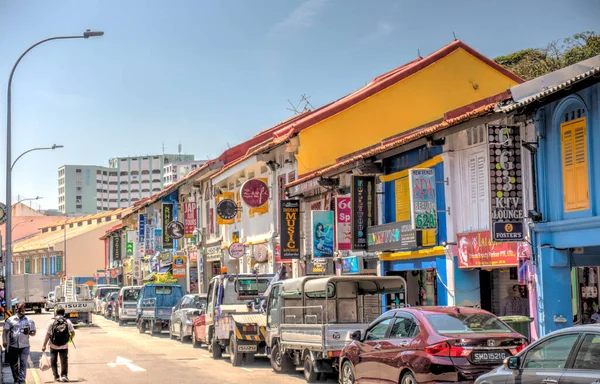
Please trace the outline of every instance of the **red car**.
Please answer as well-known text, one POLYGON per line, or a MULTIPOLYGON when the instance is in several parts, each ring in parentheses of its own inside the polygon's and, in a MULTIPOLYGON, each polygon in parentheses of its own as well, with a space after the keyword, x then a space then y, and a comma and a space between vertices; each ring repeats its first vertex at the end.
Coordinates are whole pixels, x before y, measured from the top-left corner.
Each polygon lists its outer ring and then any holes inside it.
POLYGON ((506 357, 515 355, 528 345, 526 338, 512 329, 494 315, 484 310, 464 307, 414 307, 388 311, 375 320, 362 335, 359 330, 352 334, 352 342, 345 346, 340 355, 340 383, 345 384, 382 383, 407 384, 453 382, 472 382, 479 376, 501 364, 506 357))

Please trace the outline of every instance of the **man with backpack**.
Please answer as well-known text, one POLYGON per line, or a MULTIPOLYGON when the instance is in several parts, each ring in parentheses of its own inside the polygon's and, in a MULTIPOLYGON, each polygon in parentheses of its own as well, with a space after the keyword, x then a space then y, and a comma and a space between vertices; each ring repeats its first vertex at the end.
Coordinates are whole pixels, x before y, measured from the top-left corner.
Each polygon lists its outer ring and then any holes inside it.
POLYGON ((50 342, 51 366, 55 381, 58 382, 69 382, 68 375, 68 342, 74 339, 75 333, 73 325, 69 320, 65 318, 65 310, 61 307, 57 307, 56 311, 56 315, 48 325, 47 333, 42 347, 42 351, 45 352, 48 342, 50 342), (60 356, 61 375, 58 374, 58 359, 60 356))

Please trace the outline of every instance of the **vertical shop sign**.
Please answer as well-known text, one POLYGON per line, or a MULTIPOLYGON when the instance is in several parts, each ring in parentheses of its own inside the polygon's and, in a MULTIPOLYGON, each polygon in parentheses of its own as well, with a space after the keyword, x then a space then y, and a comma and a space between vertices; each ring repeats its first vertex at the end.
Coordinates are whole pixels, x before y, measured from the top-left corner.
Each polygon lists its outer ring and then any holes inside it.
POLYGON ((161 251, 163 250, 162 243, 162 229, 160 228, 155 228, 154 233, 154 243, 155 251, 161 251))
POLYGON ((281 200, 280 205, 280 224, 281 230, 280 234, 281 238, 281 259, 300 259, 300 200, 281 200))
POLYGON ((139 214, 138 217, 138 241, 140 242, 144 242, 146 229, 147 219, 147 214, 139 214))
POLYGON ((409 170, 409 179, 410 201, 411 217, 413 229, 417 230, 436 229, 437 225, 436 185, 435 176, 435 170, 430 168, 420 169, 416 168, 409 170))
POLYGON ((336 234, 337 250, 351 250, 352 246, 352 232, 351 201, 351 197, 336 197, 335 200, 336 230, 336 234))
POLYGON ((522 171, 520 126, 495 126, 489 125, 488 130, 490 169, 490 189, 492 241, 524 241, 523 221, 524 217, 522 171))
POLYGON ((148 225, 146 230, 147 234, 145 242, 146 253, 149 254, 153 254, 155 250, 155 236, 152 235, 155 233, 155 226, 153 225, 148 225))
POLYGON ((121 260, 121 251, 122 253, 121 244, 121 238, 120 236, 116 236, 114 237, 113 238, 113 260, 121 260))
POLYGON ((162 206, 162 245, 163 249, 172 249, 174 245, 173 240, 168 234, 167 229, 168 224, 173 220, 173 203, 163 203, 162 206))
POLYGON ((187 238, 192 238, 194 237, 193 233, 196 228, 197 222, 197 207, 195 202, 185 202, 184 205, 184 236, 187 238))
POLYGON ((333 257, 334 235, 334 211, 311 211, 311 217, 312 239, 313 248, 312 250, 313 258, 333 257))
POLYGON ((375 180, 374 176, 352 176, 352 250, 365 250, 367 247, 367 227, 375 225, 376 221, 375 215, 376 195, 375 180))
POLYGON ((134 230, 127 230, 126 233, 126 256, 130 256, 134 255, 134 243, 137 241, 136 236, 136 231, 134 230))
POLYGON ((214 220, 214 208, 210 208, 209 213, 209 232, 210 234, 214 234, 215 233, 214 220))

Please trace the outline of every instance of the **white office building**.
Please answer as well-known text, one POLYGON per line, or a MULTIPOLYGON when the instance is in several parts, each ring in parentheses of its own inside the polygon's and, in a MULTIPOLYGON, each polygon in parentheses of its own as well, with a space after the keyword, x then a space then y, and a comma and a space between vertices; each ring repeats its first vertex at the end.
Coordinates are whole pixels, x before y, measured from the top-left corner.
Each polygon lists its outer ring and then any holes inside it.
POLYGON ((163 178, 164 188, 180 180, 186 176, 191 172, 195 170, 207 162, 207 160, 199 160, 193 161, 180 161, 169 163, 164 166, 163 178))

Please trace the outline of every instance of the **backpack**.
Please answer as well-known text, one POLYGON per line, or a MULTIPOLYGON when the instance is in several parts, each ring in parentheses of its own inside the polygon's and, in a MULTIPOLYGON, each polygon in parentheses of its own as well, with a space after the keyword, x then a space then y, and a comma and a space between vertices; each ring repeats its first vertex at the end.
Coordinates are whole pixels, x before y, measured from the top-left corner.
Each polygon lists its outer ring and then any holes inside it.
POLYGON ((66 319, 60 318, 55 319, 51 332, 51 341, 53 345, 60 346, 66 345, 70 339, 70 333, 68 324, 66 319))

